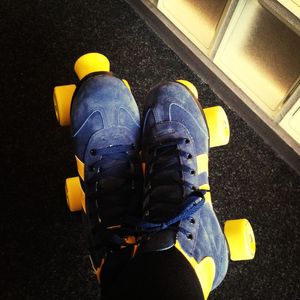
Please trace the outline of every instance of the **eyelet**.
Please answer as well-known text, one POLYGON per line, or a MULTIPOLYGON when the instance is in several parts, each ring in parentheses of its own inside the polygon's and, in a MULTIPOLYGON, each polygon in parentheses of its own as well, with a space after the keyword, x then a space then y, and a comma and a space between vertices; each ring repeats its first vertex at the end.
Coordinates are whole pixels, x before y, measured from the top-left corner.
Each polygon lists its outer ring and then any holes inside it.
POLYGON ((135 190, 135 183, 133 179, 131 182, 131 190, 135 190))
POLYGON ((189 139, 185 139, 185 143, 187 144, 191 142, 190 141, 189 139))
POLYGON ((195 170, 191 170, 190 173, 191 175, 195 175, 196 171, 195 173, 195 170))
POLYGON ((187 235, 187 237, 189 240, 193 240, 193 235, 191 233, 187 235))
POLYGON ((187 157, 187 159, 192 159, 193 156, 190 154, 188 154, 187 157))
POLYGON ((195 222, 196 222, 194 218, 191 218, 190 221, 191 224, 195 224, 195 222))
MULTIPOLYGON (((99 184, 98 180, 96 183, 95 190, 97 192, 98 192, 99 184)), ((97 202, 96 201, 96 203, 97 203, 97 202)))
POLYGON ((96 155, 96 150, 95 149, 91 149, 90 152, 91 155, 94 156, 96 155))
POLYGON ((194 192, 195 191, 197 190, 195 186, 191 186, 193 187, 191 188, 194 192))

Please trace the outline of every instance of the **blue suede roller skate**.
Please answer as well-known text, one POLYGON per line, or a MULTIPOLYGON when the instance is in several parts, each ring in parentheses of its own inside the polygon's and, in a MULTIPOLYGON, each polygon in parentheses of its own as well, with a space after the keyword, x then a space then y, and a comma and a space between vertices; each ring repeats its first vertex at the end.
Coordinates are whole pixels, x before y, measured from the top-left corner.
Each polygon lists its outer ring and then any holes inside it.
MULTIPOLYGON (((146 99, 145 105, 142 150, 142 159, 145 171, 145 182, 143 208, 143 218, 138 227, 145 233, 141 238, 141 244, 138 251, 142 253, 167 250, 173 247, 177 249, 190 264, 195 272, 202 290, 204 299, 208 297, 209 293, 219 285, 225 276, 228 265, 228 246, 212 206, 208 176, 208 158, 209 148, 227 144, 229 140, 229 127, 226 115, 221 107, 208 108, 203 110, 198 100, 197 90, 190 82, 183 80, 159 85, 152 89, 146 99)), ((253 259, 255 249, 248 243, 245 248, 236 250, 240 255, 238 259, 253 259)), ((234 220, 232 224, 235 229, 239 226, 240 220, 234 220)), ((250 233, 241 232, 248 237, 250 233)), ((238 239, 232 236, 233 241, 238 239)), ((235 230, 228 229, 231 233, 235 230)))
POLYGON ((118 79, 109 72, 109 60, 104 56, 97 53, 89 53, 79 58, 75 64, 75 70, 80 80, 78 86, 72 85, 56 87, 54 91, 54 101, 57 118, 62 126, 70 125, 75 148, 75 155, 79 177, 70 178, 66 180, 66 194, 69 207, 71 211, 83 210, 84 219, 87 224, 90 242, 90 252, 92 265, 99 281, 103 279, 103 272, 108 274, 105 278, 116 272, 120 265, 132 257, 136 248, 135 238, 131 235, 124 221, 124 217, 138 213, 143 181, 142 169, 139 154, 141 129, 138 107, 132 95, 127 81, 118 79))

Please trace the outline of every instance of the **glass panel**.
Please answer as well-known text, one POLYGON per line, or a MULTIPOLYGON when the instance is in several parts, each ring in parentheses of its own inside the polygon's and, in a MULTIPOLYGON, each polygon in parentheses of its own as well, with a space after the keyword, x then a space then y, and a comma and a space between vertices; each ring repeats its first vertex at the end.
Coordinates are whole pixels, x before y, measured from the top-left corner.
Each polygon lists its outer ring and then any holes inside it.
POLYGON ((300 18, 300 0, 278 0, 278 2, 282 4, 284 6, 296 16, 299 18, 300 18))
POLYGON ((241 1, 237 7, 226 33, 215 58, 215 63, 255 102, 270 116, 275 116, 280 109, 287 95, 296 85, 299 79, 300 69, 300 57, 299 53, 300 45, 300 39, 297 35, 263 7, 256 1, 241 1))
POLYGON ((208 54, 213 42, 219 22, 228 1, 226 0, 209 0, 211 1, 203 0, 159 0, 157 8, 163 13, 199 48, 206 54, 208 54))

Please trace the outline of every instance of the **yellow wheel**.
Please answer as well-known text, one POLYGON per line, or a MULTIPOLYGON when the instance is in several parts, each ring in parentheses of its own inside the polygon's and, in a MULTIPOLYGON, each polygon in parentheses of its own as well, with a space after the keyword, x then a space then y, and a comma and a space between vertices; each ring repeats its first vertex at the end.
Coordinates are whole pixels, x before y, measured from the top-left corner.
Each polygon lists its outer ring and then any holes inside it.
POLYGON ((74 92, 76 87, 74 84, 70 84, 72 85, 57 86, 54 88, 53 97, 55 111, 57 120, 61 126, 66 126, 70 125, 70 110, 72 98, 74 92))
POLYGON ((65 184, 65 190, 67 203, 69 208, 71 212, 80 211, 82 208, 82 203, 84 199, 84 193, 82 190, 80 182, 79 177, 73 177, 71 178, 67 178, 65 184))
POLYGON ((250 223, 247 219, 239 219, 235 220, 230 220, 225 222, 224 231, 229 246, 230 252, 230 257, 232 261, 250 260, 254 258, 256 250, 256 246, 254 234, 253 230, 250 223))
POLYGON ((185 86, 192 94, 197 100, 198 98, 198 92, 195 86, 190 82, 186 80, 177 80, 177 82, 178 82, 185 86))
POLYGON ((228 120, 227 116, 225 112, 221 106, 213 106, 215 107, 211 107, 203 109, 206 119, 209 130, 210 138, 210 147, 214 147, 221 146, 228 144, 230 136, 230 129, 228 120))
POLYGON ((110 63, 107 57, 99 53, 89 53, 80 57, 75 63, 74 68, 75 72, 80 80, 90 73, 103 71, 108 72, 110 71, 110 63))
POLYGON ((129 84, 127 80, 126 79, 122 79, 123 82, 130 92, 131 92, 131 89, 129 84))

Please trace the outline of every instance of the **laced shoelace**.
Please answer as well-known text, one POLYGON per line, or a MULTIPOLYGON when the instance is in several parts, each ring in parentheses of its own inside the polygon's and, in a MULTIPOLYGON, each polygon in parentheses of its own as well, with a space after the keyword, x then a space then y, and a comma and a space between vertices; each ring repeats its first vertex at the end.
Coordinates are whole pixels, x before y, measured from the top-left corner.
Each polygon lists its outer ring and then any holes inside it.
MULTIPOLYGON (((136 171, 139 167, 140 163, 137 151, 135 150, 135 146, 133 145, 117 145, 99 149, 93 149, 89 152, 94 156, 98 156, 97 161, 88 167, 90 171, 93 174, 86 182, 88 194, 87 195, 90 200, 98 206, 98 199, 100 204, 100 210, 105 209, 101 203, 101 199, 109 198, 109 202, 104 205, 114 205, 114 209, 115 213, 120 220, 125 219, 130 209, 128 206, 128 199, 133 200, 132 197, 135 197, 132 192, 137 188, 135 185, 138 176, 136 171)), ((119 226, 114 226, 110 227, 105 225, 99 224, 98 220, 93 227, 98 227, 100 232, 102 233, 101 236, 105 236, 105 242, 102 237, 98 244, 102 245, 108 242, 111 245, 119 246, 127 244, 122 237, 129 233, 129 229, 123 228, 122 224, 119 226)), ((96 213, 98 218, 93 219, 100 219, 101 219, 97 211, 96 213)), ((95 210, 92 214, 95 216, 95 210)), ((134 199, 134 201, 139 199, 134 199)))
MULTIPOLYGON (((179 149, 179 145, 190 143, 189 139, 181 138, 167 141, 149 148, 149 153, 154 155, 148 165, 149 167, 148 174, 146 180, 147 184, 146 189, 145 199, 149 198, 147 206, 151 207, 152 203, 158 203, 163 199, 159 199, 159 195, 155 195, 155 190, 162 185, 166 185, 170 187, 179 186, 185 186, 190 192, 184 198, 180 204, 173 202, 177 207, 177 213, 162 222, 156 222, 140 221, 137 226, 142 231, 153 233, 169 228, 170 228, 177 223, 188 219, 205 204, 204 196, 207 190, 201 190, 196 188, 191 182, 183 180, 181 175, 176 178, 167 175, 161 176, 162 172, 170 171, 171 173, 176 172, 180 174, 184 172, 190 173, 191 176, 196 175, 196 171, 190 168, 188 165, 180 163, 180 158, 192 159, 192 155, 185 151, 179 149)), ((190 234, 184 228, 178 227, 179 231, 187 235, 190 234)), ((178 193, 177 195, 170 195, 171 198, 178 197, 178 193)))

